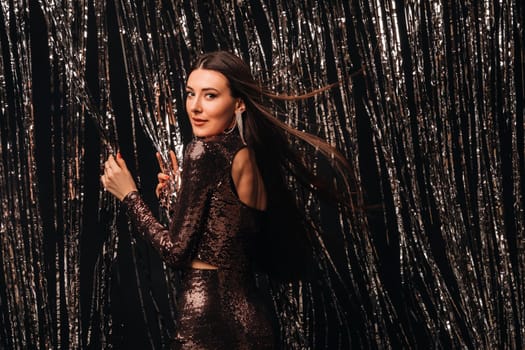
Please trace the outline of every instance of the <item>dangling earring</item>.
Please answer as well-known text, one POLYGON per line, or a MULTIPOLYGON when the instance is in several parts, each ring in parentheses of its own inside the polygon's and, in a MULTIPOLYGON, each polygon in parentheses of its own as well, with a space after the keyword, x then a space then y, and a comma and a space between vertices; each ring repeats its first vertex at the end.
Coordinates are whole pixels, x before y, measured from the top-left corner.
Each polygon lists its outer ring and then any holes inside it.
POLYGON ((240 110, 235 112, 235 116, 237 128, 238 128, 241 139, 244 145, 247 145, 245 140, 244 137, 243 129, 243 125, 242 110, 241 112, 240 110))

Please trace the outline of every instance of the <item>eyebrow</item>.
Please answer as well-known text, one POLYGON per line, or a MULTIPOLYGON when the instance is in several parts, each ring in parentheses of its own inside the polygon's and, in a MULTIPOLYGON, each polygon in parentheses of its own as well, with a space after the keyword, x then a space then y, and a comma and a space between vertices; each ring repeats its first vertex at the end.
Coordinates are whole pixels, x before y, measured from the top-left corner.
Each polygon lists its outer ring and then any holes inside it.
MULTIPOLYGON (((203 91, 213 91, 217 92, 221 91, 215 88, 209 87, 201 89, 203 91)), ((187 85, 186 88, 187 89, 195 90, 192 87, 187 85)))

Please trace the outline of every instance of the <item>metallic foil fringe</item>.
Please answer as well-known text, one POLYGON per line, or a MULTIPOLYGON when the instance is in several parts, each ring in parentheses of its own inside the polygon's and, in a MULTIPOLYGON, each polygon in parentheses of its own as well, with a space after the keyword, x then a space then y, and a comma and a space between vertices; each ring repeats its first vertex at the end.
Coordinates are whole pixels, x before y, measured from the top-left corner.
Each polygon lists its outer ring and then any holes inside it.
MULTIPOLYGON (((116 201, 100 189, 97 169, 108 155, 122 150, 145 191, 158 170, 144 165, 144 138, 170 168, 168 151, 173 148, 180 160, 187 123, 184 117, 184 85, 192 59, 205 50, 229 49, 244 57, 259 80, 279 93, 304 93, 339 80, 338 87, 312 100, 279 106, 287 123, 321 136, 340 149, 351 161, 360 193, 356 205, 380 203, 379 209, 349 211, 327 207, 316 197, 300 191, 298 197, 315 229, 313 252, 321 283, 274 283, 261 276, 260 285, 267 284, 279 322, 282 348, 441 348, 520 349, 525 340, 525 237, 524 57, 523 4, 517 1, 342 1, 293 0, 213 1, 179 0, 175 1, 83 0, 73 2, 0 0, 0 148, 0 349, 51 349, 120 348, 125 320, 116 307, 129 292, 137 294, 147 347, 165 348, 174 329, 177 274, 150 256, 142 243, 131 238, 116 201), (166 289, 160 296, 151 285, 152 274, 162 274, 166 289), (132 275, 134 290, 123 290, 125 273, 132 275), (118 261, 128 255, 132 265, 124 269, 118 261)), ((158 209, 160 217, 169 214, 169 200, 158 209)))

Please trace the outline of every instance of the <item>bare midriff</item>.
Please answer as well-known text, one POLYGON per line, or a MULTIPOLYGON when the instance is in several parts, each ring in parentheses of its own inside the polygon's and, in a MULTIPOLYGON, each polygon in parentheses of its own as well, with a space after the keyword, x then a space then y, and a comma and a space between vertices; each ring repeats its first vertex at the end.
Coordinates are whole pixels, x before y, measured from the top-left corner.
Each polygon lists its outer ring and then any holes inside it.
POLYGON ((202 261, 195 259, 190 263, 191 268, 197 269, 212 270, 218 269, 218 267, 212 265, 202 261))

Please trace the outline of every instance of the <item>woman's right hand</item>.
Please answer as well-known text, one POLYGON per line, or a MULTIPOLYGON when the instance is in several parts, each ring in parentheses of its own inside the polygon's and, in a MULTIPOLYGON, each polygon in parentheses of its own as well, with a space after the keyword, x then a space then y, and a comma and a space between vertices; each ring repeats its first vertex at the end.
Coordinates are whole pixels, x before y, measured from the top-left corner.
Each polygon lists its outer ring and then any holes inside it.
MULTIPOLYGON (((175 153, 171 149, 169 154, 172 166, 172 171, 170 172, 163 160, 159 152, 156 153, 156 157, 158 161, 161 171, 157 174, 158 182, 155 191, 156 196, 160 199, 161 194, 166 190, 166 186, 170 185, 169 184, 170 178, 170 173, 172 176, 178 172, 179 170, 178 164, 175 153)), ((170 179, 174 181, 176 179, 170 179)), ((171 189, 174 190, 179 190, 177 189, 171 189)))
POLYGON ((135 182, 124 160, 119 153, 118 153, 116 158, 110 155, 104 165, 104 172, 100 179, 104 188, 114 195, 118 200, 122 201, 128 193, 138 190, 137 189, 135 182))

